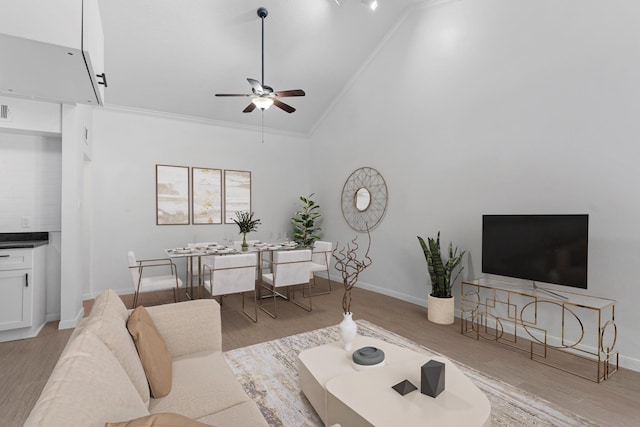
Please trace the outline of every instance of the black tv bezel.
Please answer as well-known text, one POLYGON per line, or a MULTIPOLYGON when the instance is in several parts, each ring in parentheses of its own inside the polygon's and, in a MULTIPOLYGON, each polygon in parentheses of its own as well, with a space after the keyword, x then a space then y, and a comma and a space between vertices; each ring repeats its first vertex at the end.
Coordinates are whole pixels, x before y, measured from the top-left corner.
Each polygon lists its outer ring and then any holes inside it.
POLYGON ((535 284, 536 282, 556 285, 579 289, 587 289, 588 285, 588 257, 589 235, 589 214, 482 214, 482 256, 481 267, 483 274, 495 275, 504 277, 531 281, 535 284), (546 278, 538 277, 530 277, 524 274, 514 274, 514 272, 508 272, 508 275, 503 272, 487 271, 485 263, 485 217, 496 217, 513 218, 518 217, 522 218, 559 217, 565 218, 572 217, 585 221, 587 246, 586 251, 587 251, 584 266, 584 283, 575 283, 554 281, 550 281, 546 278))

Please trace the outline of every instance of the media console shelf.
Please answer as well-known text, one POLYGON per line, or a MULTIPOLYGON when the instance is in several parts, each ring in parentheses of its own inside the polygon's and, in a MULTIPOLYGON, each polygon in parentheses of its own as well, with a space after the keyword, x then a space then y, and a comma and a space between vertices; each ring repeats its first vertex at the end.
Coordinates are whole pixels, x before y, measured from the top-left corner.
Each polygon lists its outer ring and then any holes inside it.
POLYGON ((550 366, 599 383, 605 380, 619 369, 619 353, 615 350, 617 335, 617 327, 615 323, 615 300, 553 289, 535 288, 531 286, 520 286, 485 278, 468 281, 463 281, 461 285, 461 334, 478 339, 482 338, 499 342, 529 353, 531 359, 550 366))

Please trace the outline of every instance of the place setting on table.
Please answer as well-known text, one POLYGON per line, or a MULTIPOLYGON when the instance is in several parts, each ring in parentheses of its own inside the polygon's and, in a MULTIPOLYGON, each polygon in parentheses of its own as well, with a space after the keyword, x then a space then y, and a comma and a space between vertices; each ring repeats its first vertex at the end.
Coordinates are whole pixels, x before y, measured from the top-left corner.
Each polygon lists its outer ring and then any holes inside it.
POLYGON ((164 250, 170 257, 187 256, 218 255, 239 253, 239 251, 234 248, 216 244, 198 245, 193 245, 191 244, 186 247, 180 247, 164 250))

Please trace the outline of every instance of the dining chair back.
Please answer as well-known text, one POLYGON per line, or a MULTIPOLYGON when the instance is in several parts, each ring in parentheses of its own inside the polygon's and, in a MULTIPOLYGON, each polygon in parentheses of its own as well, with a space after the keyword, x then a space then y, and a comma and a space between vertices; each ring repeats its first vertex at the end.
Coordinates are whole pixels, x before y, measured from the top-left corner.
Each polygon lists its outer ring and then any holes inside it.
MULTIPOLYGON (((286 287, 292 287, 296 285, 300 285, 309 287, 311 260, 311 250, 307 249, 299 250, 277 251, 273 252, 271 262, 271 272, 262 274, 261 281, 263 287, 271 291, 274 304, 274 313, 270 312, 261 305, 261 309, 272 317, 277 317, 277 297, 287 297, 277 291, 277 288, 286 287)), ((308 311, 312 310, 310 290, 308 289, 307 298, 310 300, 308 306, 300 304, 295 298, 295 288, 293 288, 291 299, 293 303, 308 311)))
POLYGON ((331 242, 325 241, 315 241, 312 251, 311 274, 311 279, 313 282, 313 287, 316 287, 315 272, 326 272, 327 282, 328 283, 327 290, 323 292, 317 292, 313 295, 322 295, 330 293, 332 290, 330 276, 330 270, 332 251, 333 246, 331 242))
POLYGON ((242 294, 242 305, 243 313, 257 323, 257 309, 255 273, 257 264, 257 257, 255 253, 249 253, 247 254, 237 254, 212 256, 210 263, 204 265, 204 272, 205 278, 204 285, 212 297, 240 293, 242 294), (251 317, 245 310, 245 292, 254 291, 254 317, 251 317))
POLYGON ((134 251, 128 251, 128 262, 134 287, 134 295, 133 308, 136 308, 139 298, 139 294, 146 292, 173 289, 174 295, 174 301, 177 302, 178 289, 182 286, 182 281, 178 276, 176 267, 171 260, 166 258, 160 259, 153 259, 137 260, 134 251), (148 271, 159 271, 159 267, 166 271, 167 268, 170 274, 162 275, 149 275, 148 271))

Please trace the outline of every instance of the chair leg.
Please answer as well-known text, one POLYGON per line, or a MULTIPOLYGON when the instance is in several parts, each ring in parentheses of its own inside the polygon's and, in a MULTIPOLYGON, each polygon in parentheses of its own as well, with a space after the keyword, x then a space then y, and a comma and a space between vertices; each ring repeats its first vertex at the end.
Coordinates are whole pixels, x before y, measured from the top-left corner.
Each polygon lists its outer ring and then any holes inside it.
POLYGON ((255 290, 254 292, 254 317, 251 317, 250 314, 245 311, 245 292, 242 292, 242 310, 245 315, 251 319, 255 323, 257 323, 257 298, 255 290))
POLYGON ((277 292, 275 291, 275 287, 265 287, 263 284, 263 287, 270 290, 272 294, 274 307, 274 312, 272 313, 264 308, 263 305, 262 298, 260 304, 260 309, 266 313, 271 317, 275 319, 277 316, 277 292))
MULTIPOLYGON (((295 298, 295 286, 293 290, 293 295, 291 301, 296 305, 300 307, 309 312, 313 311, 312 310, 312 303, 311 296, 310 281, 305 284, 307 285, 308 293, 309 304, 310 305, 306 306, 298 302, 295 298)), ((303 298, 304 296, 304 283, 303 285, 303 298)))
MULTIPOLYGON (((328 282, 328 289, 327 291, 319 292, 311 294, 311 286, 309 286, 309 293, 308 295, 312 296, 316 296, 325 295, 331 293, 332 289, 331 288, 331 280, 327 278, 328 282)), ((315 273, 311 273, 313 274, 312 278, 313 282, 313 286, 315 289, 316 285, 316 278, 315 273)), ((303 297, 308 297, 305 293, 305 289, 303 287, 303 297)), ((326 276, 329 277, 328 275, 326 276)), ((328 270, 327 273, 328 274, 328 270)))
POLYGON ((139 297, 141 282, 141 272, 140 275, 138 282, 137 287, 134 294, 133 308, 134 310, 137 306, 139 297))

